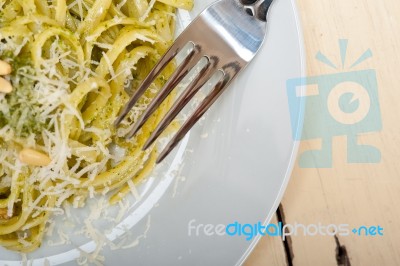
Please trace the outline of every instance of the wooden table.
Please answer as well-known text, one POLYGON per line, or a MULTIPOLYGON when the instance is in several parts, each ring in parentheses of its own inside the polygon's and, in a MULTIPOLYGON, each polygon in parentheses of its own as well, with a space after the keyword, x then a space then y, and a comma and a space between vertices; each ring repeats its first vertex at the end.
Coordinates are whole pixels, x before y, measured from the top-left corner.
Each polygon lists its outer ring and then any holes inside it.
MULTIPOLYGON (((373 56, 354 69, 375 69, 378 83, 380 107, 382 119, 382 131, 360 135, 358 142, 375 146, 381 151, 382 158, 379 164, 347 164, 346 136, 333 137, 333 167, 329 169, 315 168, 302 168, 296 163, 291 180, 281 204, 280 212, 286 223, 322 224, 379 225, 384 228, 384 235, 373 237, 351 235, 347 236, 292 236, 289 241, 283 242, 279 237, 263 237, 246 263, 246 265, 369 265, 400 265, 400 106, 400 0, 297 0, 301 18, 307 57, 307 69, 309 77, 333 73, 331 68, 315 60, 315 55, 319 51, 336 60, 339 52, 338 39, 348 39, 349 60, 354 60, 367 49, 371 49, 373 56)), ((321 141, 302 141, 299 152, 320 147, 321 141)), ((276 216, 272 222, 278 221, 276 216)))

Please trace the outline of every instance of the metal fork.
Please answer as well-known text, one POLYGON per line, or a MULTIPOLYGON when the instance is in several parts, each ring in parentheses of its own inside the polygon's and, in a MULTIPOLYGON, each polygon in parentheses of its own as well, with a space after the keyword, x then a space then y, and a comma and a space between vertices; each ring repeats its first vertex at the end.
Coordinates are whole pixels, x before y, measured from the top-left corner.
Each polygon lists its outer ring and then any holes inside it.
POLYGON ((193 47, 149 105, 140 118, 136 121, 126 137, 128 139, 134 136, 170 93, 195 66, 203 57, 208 61, 178 98, 148 139, 142 149, 148 149, 160 135, 194 96, 218 70, 222 72, 222 77, 191 115, 183 124, 157 158, 157 163, 161 162, 174 148, 223 92, 242 69, 255 57, 265 38, 267 14, 273 0, 219 0, 204 10, 186 29, 176 40, 170 48, 146 77, 122 110, 114 124, 117 128, 133 107, 151 84, 169 62, 188 44, 193 47))

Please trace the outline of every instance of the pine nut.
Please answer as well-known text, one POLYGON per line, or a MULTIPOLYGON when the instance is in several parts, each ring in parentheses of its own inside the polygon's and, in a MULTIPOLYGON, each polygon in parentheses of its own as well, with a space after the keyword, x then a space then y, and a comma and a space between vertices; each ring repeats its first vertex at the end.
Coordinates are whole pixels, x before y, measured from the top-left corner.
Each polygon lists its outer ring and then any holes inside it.
POLYGON ((7 75, 11 73, 12 72, 12 68, 10 64, 4 61, 0 60, 0 75, 7 75))
POLYGON ((6 220, 10 218, 12 218, 8 216, 8 209, 6 208, 0 208, 0 220, 6 220))
POLYGON ((22 149, 24 150, 20 151, 19 156, 20 161, 29 165, 34 166, 46 166, 50 164, 51 160, 48 155, 45 154, 35 150, 31 149, 27 148, 29 149, 22 149))
POLYGON ((5 79, 0 77, 0 94, 1 92, 4 93, 10 93, 13 89, 13 88, 10 82, 5 79))

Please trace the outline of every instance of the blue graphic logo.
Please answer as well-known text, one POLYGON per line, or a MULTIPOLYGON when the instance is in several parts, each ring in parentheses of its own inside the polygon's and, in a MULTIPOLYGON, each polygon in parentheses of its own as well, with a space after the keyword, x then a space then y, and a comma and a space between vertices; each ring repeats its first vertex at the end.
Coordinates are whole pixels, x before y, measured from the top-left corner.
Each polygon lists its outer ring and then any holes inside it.
MULTIPOLYGON (((350 70, 372 56, 371 50, 367 50, 349 67, 350 71, 311 77, 304 77, 287 80, 287 90, 294 140, 307 140, 320 139, 322 143, 320 150, 308 150, 300 155, 299 164, 301 168, 332 168, 332 138, 338 136, 347 136, 347 163, 379 163, 381 159, 381 152, 376 147, 359 143, 358 136, 365 133, 378 132, 382 129, 381 113, 379 103, 377 79, 375 70, 371 69, 356 71, 350 70), (302 122, 303 130, 302 135, 296 132, 302 122), (300 116, 297 110, 305 110, 300 116)), ((347 40, 339 40, 342 68, 345 69, 348 42, 347 40)), ((339 68, 319 51, 316 56, 317 60, 339 71, 339 68)))

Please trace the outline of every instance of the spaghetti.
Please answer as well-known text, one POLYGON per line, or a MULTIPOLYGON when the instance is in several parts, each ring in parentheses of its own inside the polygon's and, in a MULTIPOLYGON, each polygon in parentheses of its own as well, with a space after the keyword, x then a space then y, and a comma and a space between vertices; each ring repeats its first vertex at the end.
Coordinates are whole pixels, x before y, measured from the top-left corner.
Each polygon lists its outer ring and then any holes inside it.
POLYGON ((168 66, 137 105, 132 110, 127 119, 117 131, 112 125, 120 110, 129 98, 127 91, 137 86, 172 42, 175 22, 174 15, 175 8, 191 9, 194 0, 0 0, 0 59, 11 66, 13 72, 0 78, 12 84, 12 92, 0 92, 0 244, 8 249, 24 252, 31 252, 40 246, 48 219, 53 212, 62 212, 62 203, 69 202, 75 207, 83 206, 87 198, 97 194, 110 196, 111 203, 117 202, 131 191, 131 186, 141 181, 155 164, 156 149, 144 152, 140 148, 169 106, 172 99, 167 99, 145 126, 139 135, 129 142, 122 137, 173 71, 173 65, 168 66))

